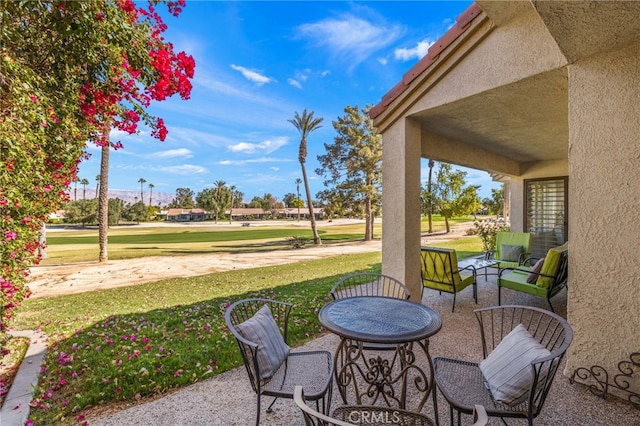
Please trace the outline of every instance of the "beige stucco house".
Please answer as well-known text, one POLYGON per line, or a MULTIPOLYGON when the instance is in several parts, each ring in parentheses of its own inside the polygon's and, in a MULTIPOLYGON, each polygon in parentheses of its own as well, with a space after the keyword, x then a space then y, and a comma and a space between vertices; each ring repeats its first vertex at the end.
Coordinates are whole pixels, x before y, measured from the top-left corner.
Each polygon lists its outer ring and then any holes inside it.
MULTIPOLYGON (((420 295, 420 158, 426 158, 489 171, 496 179, 508 183, 511 230, 535 232, 539 251, 569 239, 569 271, 567 317, 576 334, 568 353, 565 374, 570 375, 576 368, 600 365, 615 375, 618 363, 640 349, 640 122, 640 1, 476 1, 461 15, 455 24, 404 77, 371 112, 376 126, 383 137, 383 209, 384 225, 382 245, 383 272, 404 280, 414 295, 420 295)), ((640 390, 636 372, 635 393, 640 390)))

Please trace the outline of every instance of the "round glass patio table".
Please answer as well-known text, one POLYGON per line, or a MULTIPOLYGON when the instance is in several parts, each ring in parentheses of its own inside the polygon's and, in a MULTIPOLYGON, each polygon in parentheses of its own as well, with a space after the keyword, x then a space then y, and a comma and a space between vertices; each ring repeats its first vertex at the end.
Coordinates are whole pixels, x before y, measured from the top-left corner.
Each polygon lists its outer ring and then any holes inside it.
POLYGON ((319 313, 319 319, 323 326, 340 337, 341 341, 335 353, 335 376, 339 391, 345 404, 354 403, 358 405, 375 405, 383 403, 389 406, 406 409, 408 397, 417 403, 412 405, 412 411, 420 411, 433 388, 433 366, 429 350, 429 338, 441 330, 442 322, 440 316, 429 307, 409 300, 375 296, 362 296, 335 300, 325 305, 319 313), (382 344, 387 345, 373 350, 364 343, 382 344), (421 348, 422 354, 417 353, 416 348, 421 348), (353 397, 355 401, 348 401, 353 397))

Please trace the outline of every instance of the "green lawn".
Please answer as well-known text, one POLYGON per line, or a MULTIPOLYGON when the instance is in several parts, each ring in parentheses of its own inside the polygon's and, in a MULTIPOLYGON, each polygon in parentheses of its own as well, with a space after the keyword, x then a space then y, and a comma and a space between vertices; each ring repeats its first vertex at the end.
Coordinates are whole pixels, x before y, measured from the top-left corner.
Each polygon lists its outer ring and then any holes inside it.
MULTIPOLYGON (((295 236, 312 240, 312 234, 309 227, 289 226, 285 223, 277 226, 234 227, 218 226, 191 226, 168 227, 164 226, 152 227, 138 227, 134 226, 116 227, 109 229, 109 259, 113 260, 152 256, 170 256, 222 252, 254 252, 278 250, 292 248, 288 239, 295 236)), ((90 228, 58 232, 48 231, 47 236, 47 258, 41 262, 42 265, 94 261, 98 259, 98 229, 90 228)), ((364 224, 356 224, 333 226, 324 226, 320 224, 318 230, 324 244, 329 244, 361 240, 364 236, 364 224)), ((381 234, 381 226, 377 223, 374 229, 374 237, 379 238, 381 234)))
MULTIPOLYGON (((94 406, 135 400, 164 393, 174 388, 191 384, 240 365, 241 361, 236 342, 226 328, 223 316, 227 306, 237 300, 248 297, 264 297, 287 301, 294 304, 290 325, 290 345, 296 346, 319 335, 322 331, 317 316, 318 311, 327 302, 330 288, 343 275, 360 271, 380 271, 381 254, 377 252, 344 256, 285 265, 232 271, 178 279, 170 279, 139 285, 65 296, 27 300, 18 311, 13 325, 15 329, 40 329, 48 335, 50 345, 30 417, 37 424, 72 424, 83 418, 82 413, 94 406)), ((466 238, 461 240, 433 245, 456 248, 460 258, 481 252, 480 238, 466 238)), ((55 253, 68 245, 50 238, 50 253, 55 253)), ((336 228, 324 235, 350 235, 355 232, 336 228)), ((90 234, 87 240, 77 240, 70 246, 91 246, 90 234)), ((170 233, 174 235, 202 237, 203 232, 170 233)), ((164 244, 150 235, 147 244, 164 244)), ((273 230, 250 235, 272 235, 273 230)), ((143 246, 136 234, 135 245, 143 246)), ((275 239, 289 235, 287 230, 275 239)), ((120 235, 127 245, 127 234, 120 235)), ((235 240, 238 245, 247 241, 235 240)))

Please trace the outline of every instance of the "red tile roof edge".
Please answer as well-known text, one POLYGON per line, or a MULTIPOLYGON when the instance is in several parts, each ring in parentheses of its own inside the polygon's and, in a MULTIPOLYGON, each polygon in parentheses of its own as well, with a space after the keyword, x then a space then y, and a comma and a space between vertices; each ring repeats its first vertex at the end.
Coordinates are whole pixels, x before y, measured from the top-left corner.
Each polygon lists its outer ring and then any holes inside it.
POLYGON ((473 2, 456 20, 456 24, 451 27, 448 31, 429 48, 428 53, 405 74, 400 82, 384 95, 380 103, 374 106, 370 111, 370 117, 375 118, 383 112, 393 100, 394 100, 407 89, 412 81, 430 67, 438 58, 441 52, 452 43, 469 28, 471 23, 482 11, 478 4, 473 2))

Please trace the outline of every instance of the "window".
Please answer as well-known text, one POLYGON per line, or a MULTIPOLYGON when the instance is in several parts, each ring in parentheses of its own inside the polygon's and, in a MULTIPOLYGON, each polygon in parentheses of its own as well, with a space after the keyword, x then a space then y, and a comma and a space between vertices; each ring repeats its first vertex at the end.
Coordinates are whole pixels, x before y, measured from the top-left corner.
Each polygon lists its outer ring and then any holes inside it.
POLYGON ((564 177, 545 179, 525 180, 525 229, 532 234, 531 257, 540 258, 545 256, 548 249, 563 244, 567 239, 568 224, 567 220, 568 206, 567 188, 568 178, 564 177))

